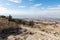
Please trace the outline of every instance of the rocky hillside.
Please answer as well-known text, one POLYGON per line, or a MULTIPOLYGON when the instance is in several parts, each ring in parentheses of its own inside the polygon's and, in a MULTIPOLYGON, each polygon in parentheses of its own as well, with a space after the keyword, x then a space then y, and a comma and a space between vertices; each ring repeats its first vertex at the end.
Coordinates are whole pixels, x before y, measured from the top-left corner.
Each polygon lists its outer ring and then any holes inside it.
POLYGON ((42 29, 42 30, 39 28, 32 28, 27 26, 19 25, 19 26, 23 29, 19 31, 22 31, 22 34, 16 35, 11 35, 7 37, 7 40, 60 40, 60 31, 59 30, 55 30, 55 29, 51 31, 53 32, 49 31, 53 28, 52 27, 49 29, 42 29), (48 31, 47 32, 47 30, 48 30, 48 31))
MULTIPOLYGON (((18 19, 16 20, 16 22, 10 21, 10 22, 7 19, 0 19, 0 40, 60 40, 60 23, 59 22, 56 23, 56 22, 51 22, 51 21, 43 21, 43 22, 42 21, 37 23, 35 22, 35 24, 33 26, 30 26, 31 24, 29 25, 28 24, 25 24, 25 22, 27 23, 29 23, 29 22, 27 22, 25 21, 23 22, 24 24, 19 24, 20 21, 18 21, 18 19), (41 22, 42 22, 42 23, 41 22)), ((32 23, 31 21, 30 23, 32 23)))

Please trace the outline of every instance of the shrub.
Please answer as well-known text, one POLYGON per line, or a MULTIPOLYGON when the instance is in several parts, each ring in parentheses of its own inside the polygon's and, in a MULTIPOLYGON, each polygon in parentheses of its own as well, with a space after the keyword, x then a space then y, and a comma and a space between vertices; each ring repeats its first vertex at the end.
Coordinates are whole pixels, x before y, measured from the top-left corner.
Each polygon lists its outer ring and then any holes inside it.
POLYGON ((2 18, 6 18, 6 16, 2 16, 4 15, 0 16, 2 18))
POLYGON ((18 24, 22 24, 23 20, 21 19, 12 19, 12 21, 18 24))
POLYGON ((30 21, 29 24, 29 26, 34 26, 34 22, 32 21, 30 21))
POLYGON ((10 15, 9 14, 8 21, 12 21, 12 16, 10 15))
POLYGON ((26 25, 26 22, 24 21, 21 22, 23 23, 21 24, 26 25))

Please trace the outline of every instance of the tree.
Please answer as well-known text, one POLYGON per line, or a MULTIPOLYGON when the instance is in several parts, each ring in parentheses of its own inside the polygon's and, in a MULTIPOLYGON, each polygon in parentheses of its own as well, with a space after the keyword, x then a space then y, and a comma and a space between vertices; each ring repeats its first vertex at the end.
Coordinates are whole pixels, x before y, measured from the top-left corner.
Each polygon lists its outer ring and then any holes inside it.
POLYGON ((3 15, 1 17, 0 15, 1 18, 5 18, 7 17, 3 15))
POLYGON ((34 24, 33 20, 29 22, 29 26, 32 26, 33 28, 34 24))
POLYGON ((9 25, 10 21, 12 21, 12 16, 10 14, 8 18, 9 23, 8 23, 9 25))
POLYGON ((24 21, 22 21, 22 24, 25 25, 27 23, 24 21))
POLYGON ((11 21, 12 20, 12 16, 10 15, 9 14, 8 21, 11 21))

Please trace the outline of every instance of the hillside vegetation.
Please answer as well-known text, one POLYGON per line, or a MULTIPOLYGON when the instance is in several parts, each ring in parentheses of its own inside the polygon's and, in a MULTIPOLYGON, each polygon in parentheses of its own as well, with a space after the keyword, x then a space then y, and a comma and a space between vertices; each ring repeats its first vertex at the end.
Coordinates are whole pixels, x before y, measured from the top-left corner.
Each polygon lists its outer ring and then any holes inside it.
POLYGON ((60 40, 60 22, 50 20, 46 20, 34 19, 29 19, 31 20, 27 19, 29 20, 21 19, 14 18, 10 15, 8 16, 0 16, 0 40, 60 40))

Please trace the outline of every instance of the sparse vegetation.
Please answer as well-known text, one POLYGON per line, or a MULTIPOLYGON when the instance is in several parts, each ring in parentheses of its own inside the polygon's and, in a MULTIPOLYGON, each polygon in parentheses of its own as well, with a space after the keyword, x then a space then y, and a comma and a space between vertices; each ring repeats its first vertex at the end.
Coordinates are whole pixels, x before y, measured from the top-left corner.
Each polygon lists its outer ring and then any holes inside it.
POLYGON ((12 16, 10 14, 8 17, 8 22, 9 20, 8 25, 10 24, 10 21, 12 21, 12 16))
POLYGON ((12 20, 12 16, 10 15, 9 14, 8 21, 10 22, 12 20))
POLYGON ((21 19, 15 19, 15 22, 18 24, 22 24, 23 20, 21 19))
POLYGON ((34 26, 34 22, 32 21, 31 21, 28 23, 30 24, 28 25, 33 27, 34 26))
POLYGON ((21 24, 26 25, 26 22, 24 21, 21 22, 23 23, 21 24))
MULTIPOLYGON (((47 36, 49 38, 50 37, 50 38, 54 38, 55 37, 56 38, 58 39, 58 37, 60 37, 60 27, 59 26, 60 26, 60 24, 59 23, 57 24, 56 22, 55 26, 58 26, 58 27, 56 27, 54 28, 54 25, 53 22, 49 21, 48 22, 47 21, 41 21, 41 23, 38 23, 38 22, 40 22, 40 21, 37 22, 38 24, 36 24, 34 20, 24 20, 24 19, 16 19, 16 18, 12 18, 12 16, 10 15, 7 17, 7 16, 1 16, 0 18, 3 20, 0 20, 0 30, 1 32, 0 32, 0 37, 5 38, 11 35, 14 35, 15 36, 14 38, 16 39, 17 38, 17 40, 20 40, 21 38, 24 40, 25 39, 26 40, 27 38, 31 38, 29 37, 29 34, 31 37, 37 33, 37 36, 34 36, 32 39, 35 39, 35 37, 37 37, 38 36, 38 38, 40 38, 39 35, 42 36, 42 38, 47 36), (7 21, 7 23, 10 23, 10 24, 6 24, 6 21, 7 21), (43 35, 40 35, 43 34, 43 35), (54 37, 51 36, 54 36, 54 37), (19 38, 16 37, 19 37, 19 38), (52 24, 50 25, 50 24, 52 24), (59 31, 57 32, 57 31, 59 31), (17 36, 17 35, 19 35, 17 36), (39 33, 39 34, 38 34, 39 33), (21 38, 20 37, 21 37, 21 38), (22 37, 23 37, 23 38, 22 37), (19 38, 20 38, 20 39, 19 38)), ((7 39, 8 40, 9 38, 7 39)), ((10 38, 10 39, 12 39, 10 38)))
POLYGON ((7 17, 3 15, 1 16, 0 17, 1 18, 7 18, 7 17))

